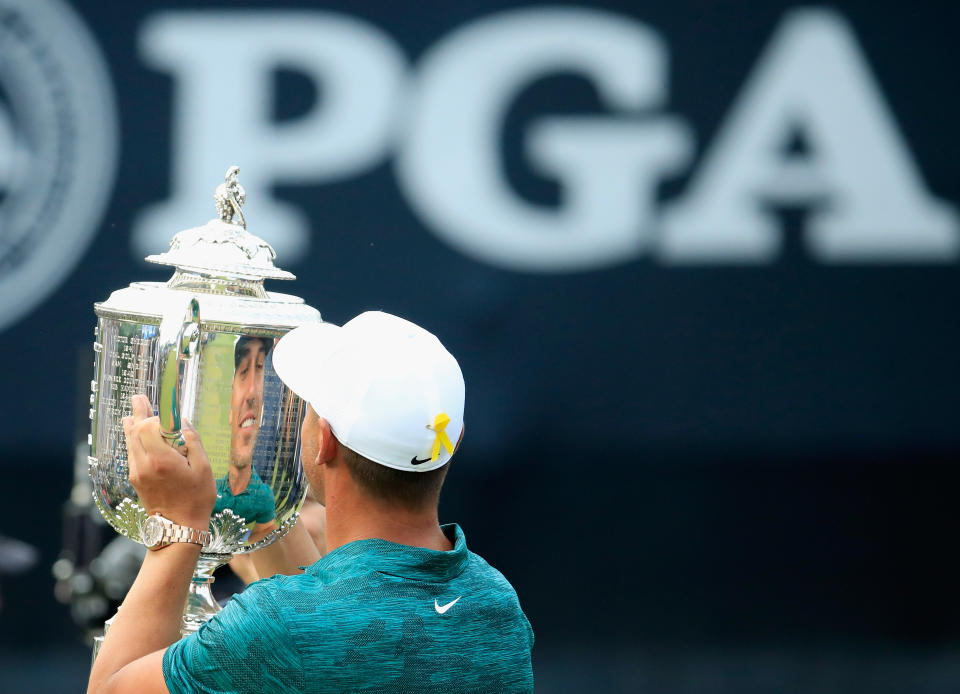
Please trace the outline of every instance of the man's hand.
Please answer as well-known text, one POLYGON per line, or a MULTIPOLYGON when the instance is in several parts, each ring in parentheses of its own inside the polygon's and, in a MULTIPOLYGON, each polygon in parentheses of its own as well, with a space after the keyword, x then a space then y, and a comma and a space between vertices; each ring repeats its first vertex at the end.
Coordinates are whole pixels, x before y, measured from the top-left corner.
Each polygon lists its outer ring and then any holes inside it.
POLYGON ((140 501, 149 515, 159 513, 175 523, 203 530, 207 529, 212 511, 216 502, 216 486, 208 459, 197 432, 189 425, 182 432, 186 444, 178 449, 171 447, 161 436, 159 418, 153 415, 149 400, 143 395, 137 395, 132 398, 133 416, 123 418, 123 425, 126 437, 129 466, 129 479, 139 496, 140 501))
MULTIPOLYGON (((117 692, 134 692, 146 694, 168 694, 161 664, 165 649, 179 639, 182 610, 200 550, 198 545, 191 543, 174 543, 159 551, 147 553, 138 575, 108 632, 91 670, 87 693, 110 694, 117 692)), ((127 445, 130 480, 149 515, 158 512, 175 523, 203 530, 207 529, 216 498, 216 487, 208 460, 196 431, 189 427, 182 432, 187 445, 176 451, 161 437, 159 419, 153 416, 149 400, 141 394, 132 398, 133 416, 124 418, 123 423, 127 445)))

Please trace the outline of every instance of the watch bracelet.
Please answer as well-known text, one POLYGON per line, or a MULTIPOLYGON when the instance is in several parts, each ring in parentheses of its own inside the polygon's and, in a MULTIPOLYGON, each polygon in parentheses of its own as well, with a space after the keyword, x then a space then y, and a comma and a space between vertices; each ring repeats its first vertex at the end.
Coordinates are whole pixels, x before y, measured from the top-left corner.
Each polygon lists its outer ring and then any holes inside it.
POLYGON ((203 546, 209 543, 211 539, 211 532, 181 525, 176 525, 172 528, 167 525, 164 530, 164 541, 171 543, 180 542, 184 542, 196 544, 203 546))

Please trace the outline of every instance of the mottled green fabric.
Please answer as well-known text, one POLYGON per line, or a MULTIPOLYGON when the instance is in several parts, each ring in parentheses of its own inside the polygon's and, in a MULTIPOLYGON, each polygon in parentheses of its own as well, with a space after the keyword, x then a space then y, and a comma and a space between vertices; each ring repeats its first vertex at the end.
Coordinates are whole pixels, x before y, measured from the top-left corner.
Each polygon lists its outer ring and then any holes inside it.
POLYGON ((236 495, 232 493, 229 482, 229 472, 217 481, 217 498, 214 513, 229 509, 245 519, 246 523, 266 523, 274 519, 276 514, 273 493, 270 487, 260 478, 254 468, 249 483, 245 490, 236 495))
POLYGON ((198 632, 169 647, 162 662, 165 679, 171 694, 198 692, 247 692, 254 694, 297 692, 356 692, 369 693, 458 692, 493 693, 534 691, 531 658, 534 635, 510 583, 497 571, 469 549, 458 525, 443 526, 456 547, 447 553, 375 540, 362 540, 339 547, 295 577, 278 576, 255 582, 198 632))

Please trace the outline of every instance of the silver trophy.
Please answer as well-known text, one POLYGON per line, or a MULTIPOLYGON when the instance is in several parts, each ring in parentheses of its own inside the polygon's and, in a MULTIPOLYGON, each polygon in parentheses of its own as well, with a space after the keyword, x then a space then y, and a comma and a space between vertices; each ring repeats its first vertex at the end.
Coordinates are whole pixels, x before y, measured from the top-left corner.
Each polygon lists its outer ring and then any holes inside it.
POLYGON ((264 279, 295 279, 293 275, 274 266, 275 252, 267 243, 247 231, 242 209, 246 194, 237 181, 238 167, 231 167, 214 197, 219 219, 175 235, 168 251, 145 260, 176 268, 168 283, 138 282, 112 293, 107 301, 94 305, 98 320, 95 336, 95 379, 91 384, 91 426, 89 467, 94 500, 104 518, 119 533, 142 543, 147 517, 130 482, 122 418, 131 414, 131 396, 143 392, 152 401, 166 439, 176 444, 184 418, 193 424, 202 438, 217 484, 218 500, 210 521, 211 540, 203 547, 187 600, 181 632, 191 634, 220 609, 211 594, 212 572, 235 555, 263 548, 284 534, 295 523, 307 489, 299 460, 299 435, 305 404, 281 383, 272 367, 271 349, 276 340, 295 327, 321 321, 319 312, 296 297, 264 290, 264 279))

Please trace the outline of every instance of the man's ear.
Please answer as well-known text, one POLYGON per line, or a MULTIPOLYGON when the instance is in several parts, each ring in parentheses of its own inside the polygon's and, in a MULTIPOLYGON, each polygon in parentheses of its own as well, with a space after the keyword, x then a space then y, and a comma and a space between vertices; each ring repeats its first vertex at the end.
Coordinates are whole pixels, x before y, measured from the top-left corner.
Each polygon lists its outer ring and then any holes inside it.
POLYGON ((454 448, 454 453, 458 450, 463 439, 465 432, 465 422, 463 426, 462 425, 461 433, 454 448))
POLYGON ((334 460, 337 454, 339 443, 334 436, 327 420, 321 417, 318 420, 317 434, 318 438, 317 444, 318 456, 318 462, 321 464, 327 464, 334 460))

